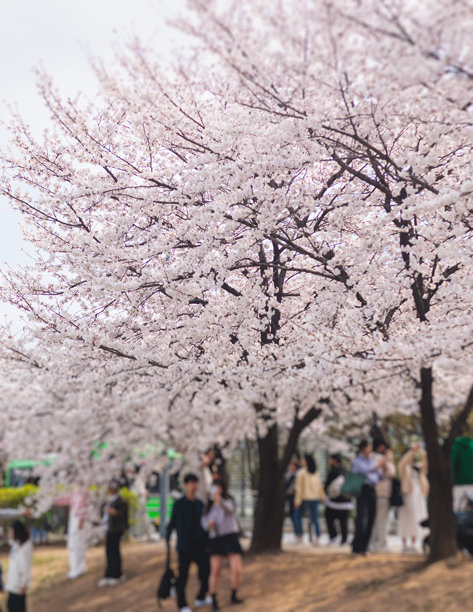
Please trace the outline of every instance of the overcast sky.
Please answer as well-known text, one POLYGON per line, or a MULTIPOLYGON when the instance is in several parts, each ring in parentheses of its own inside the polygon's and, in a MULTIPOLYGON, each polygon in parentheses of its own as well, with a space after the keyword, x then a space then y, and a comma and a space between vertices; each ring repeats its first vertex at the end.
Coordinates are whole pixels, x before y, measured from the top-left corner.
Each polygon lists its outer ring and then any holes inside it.
MULTIPOLYGON (((17 104, 22 114, 30 123, 35 131, 41 131, 47 120, 47 116, 37 95, 33 68, 42 64, 62 91, 73 94, 78 91, 95 92, 95 83, 86 58, 87 53, 111 59, 118 43, 136 35, 166 54, 176 45, 176 32, 166 25, 166 20, 185 6, 184 0, 0 0, 1 11, 0 28, 0 111, 3 122, 8 120, 7 104, 17 104)), ((0 197, 0 264, 14 265, 26 260, 25 249, 18 224, 18 217, 6 200, 0 197)), ((14 316, 12 310, 0 304, 0 324, 7 317, 14 316)), ((7 137, 4 127, 0 126, 0 148, 5 146, 7 137)))

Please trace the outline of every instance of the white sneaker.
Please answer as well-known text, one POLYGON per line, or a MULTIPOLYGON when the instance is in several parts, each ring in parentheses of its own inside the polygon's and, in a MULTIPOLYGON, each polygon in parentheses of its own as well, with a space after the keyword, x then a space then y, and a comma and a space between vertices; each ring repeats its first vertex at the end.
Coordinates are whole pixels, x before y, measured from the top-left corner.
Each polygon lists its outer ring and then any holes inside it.
POLYGON ((77 573, 69 573, 68 576, 69 579, 73 580, 86 574, 88 570, 84 570, 77 573))
POLYGON ((188 607, 188 606, 184 606, 186 607, 180 608, 179 612, 192 612, 191 608, 188 607))
POLYGON ((111 583, 109 581, 112 579, 104 577, 98 583, 98 587, 102 587, 107 586, 111 583))
POLYGON ((200 600, 202 599, 196 599, 194 603, 195 608, 200 608, 207 607, 212 605, 213 601, 211 596, 208 596, 204 598, 206 599, 200 600))
POLYGON ((109 578, 107 583, 109 587, 110 586, 114 586, 120 583, 121 582, 121 578, 109 578))

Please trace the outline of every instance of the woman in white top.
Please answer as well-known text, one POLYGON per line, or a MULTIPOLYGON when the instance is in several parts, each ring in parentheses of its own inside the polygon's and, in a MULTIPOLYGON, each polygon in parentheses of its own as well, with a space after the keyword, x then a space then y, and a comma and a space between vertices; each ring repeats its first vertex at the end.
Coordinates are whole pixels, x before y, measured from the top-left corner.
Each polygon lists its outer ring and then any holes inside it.
POLYGON ((398 469, 400 478, 403 497, 403 504, 399 510, 399 534, 402 539, 404 552, 415 551, 422 532, 420 523, 428 517, 426 498, 428 494, 429 487, 427 477, 427 458, 426 453, 422 448, 420 442, 415 442, 411 448, 403 455, 398 465, 398 469), (412 541, 409 547, 409 540, 412 541))
POLYGON ((19 521, 15 521, 12 525, 10 531, 11 550, 10 550, 6 588, 8 595, 7 606, 8 612, 26 612, 26 593, 31 580, 31 572, 33 549, 30 537, 27 529, 24 524, 19 521))
POLYGON ((55 500, 54 504, 58 506, 69 506, 67 546, 69 554, 69 558, 70 570, 68 574, 68 579, 74 579, 86 574, 86 556, 87 546, 86 531, 84 528, 87 512, 89 495, 88 491, 81 483, 77 483, 71 492, 60 497, 55 500))

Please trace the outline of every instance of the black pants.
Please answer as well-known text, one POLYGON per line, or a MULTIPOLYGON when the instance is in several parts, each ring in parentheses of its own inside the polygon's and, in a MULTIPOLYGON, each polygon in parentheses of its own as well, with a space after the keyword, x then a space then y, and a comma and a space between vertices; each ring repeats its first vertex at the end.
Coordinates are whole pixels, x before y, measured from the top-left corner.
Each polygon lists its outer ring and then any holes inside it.
POLYGON ((363 485, 361 493, 357 500, 357 511, 355 525, 355 534, 352 546, 354 553, 365 553, 367 550, 376 515, 376 492, 374 486, 363 485))
POLYGON ((120 547, 120 541, 123 533, 113 533, 107 532, 106 539, 106 553, 107 563, 105 575, 106 578, 120 578, 122 575, 120 547))
POLYGON ((8 612, 26 612, 26 595, 21 595, 10 593, 8 595, 7 606, 8 612))
POLYGON ((287 499, 289 510, 289 517, 290 517, 293 524, 294 530, 295 532, 296 530, 296 526, 294 518, 295 506, 295 497, 294 495, 290 495, 285 499, 287 499))
POLYGON ((198 596, 199 599, 204 599, 208 591, 209 586, 210 566, 210 560, 207 551, 203 550, 191 551, 179 551, 179 574, 177 584, 178 607, 182 608, 187 606, 187 604, 185 592, 188 578, 189 568, 192 562, 196 563, 198 567, 198 575, 200 583, 200 590, 198 596))
POLYGON ((335 539, 338 535, 337 531, 336 522, 337 520, 339 522, 342 539, 340 543, 345 544, 347 540, 347 532, 349 512, 348 510, 335 509, 326 507, 325 514, 329 536, 331 540, 335 539))

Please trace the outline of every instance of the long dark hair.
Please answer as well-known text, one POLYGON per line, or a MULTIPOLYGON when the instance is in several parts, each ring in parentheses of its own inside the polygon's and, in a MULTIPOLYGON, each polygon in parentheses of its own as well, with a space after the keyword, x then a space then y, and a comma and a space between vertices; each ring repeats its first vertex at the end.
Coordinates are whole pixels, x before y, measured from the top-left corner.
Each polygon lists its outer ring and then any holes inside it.
MULTIPOLYGON (((231 499, 233 502, 233 497, 229 494, 227 485, 226 485, 225 481, 224 481, 220 479, 216 479, 213 483, 212 486, 217 486, 221 488, 222 492, 222 495, 221 493, 223 499, 231 499)), ((206 512, 209 513, 214 504, 214 500, 210 499, 207 506, 206 512)))
POLYGON ((29 539, 29 533, 24 523, 17 520, 12 523, 13 535, 13 539, 18 542, 22 545, 29 539))
POLYGON ((306 454, 305 453, 304 458, 307 464, 307 469, 310 474, 314 474, 317 470, 317 466, 316 462, 314 458, 311 454, 306 454))

